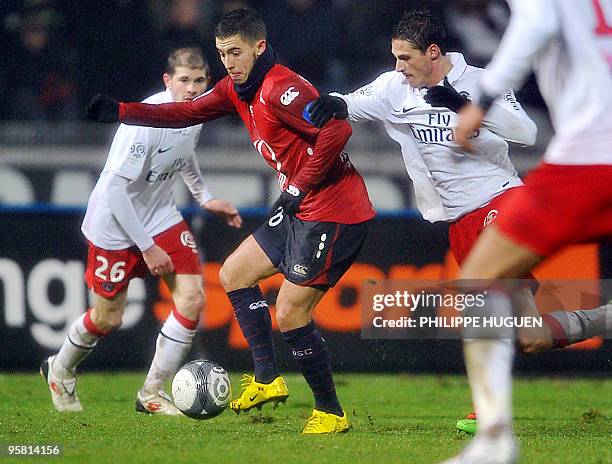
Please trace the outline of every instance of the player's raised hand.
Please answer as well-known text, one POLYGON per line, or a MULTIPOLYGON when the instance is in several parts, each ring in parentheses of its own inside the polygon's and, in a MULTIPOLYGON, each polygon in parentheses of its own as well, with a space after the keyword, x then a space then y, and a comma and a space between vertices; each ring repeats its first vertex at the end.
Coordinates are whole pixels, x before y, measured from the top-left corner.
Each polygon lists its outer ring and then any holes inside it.
POLYGON ((460 109, 471 101, 468 98, 461 94, 451 85, 446 76, 443 82, 444 86, 435 86, 428 88, 427 93, 424 98, 427 103, 434 107, 445 107, 457 113, 460 109))
POLYGON ((174 266, 170 257, 163 249, 156 244, 142 252, 143 258, 153 276, 160 276, 174 272, 174 266))
POLYGON ((347 105, 342 98, 337 97, 326 94, 322 94, 319 98, 310 103, 307 110, 308 111, 310 120, 315 127, 322 128, 332 117, 336 119, 346 119, 348 116, 348 110, 347 105))
POLYGON ((119 103, 111 97, 103 94, 96 94, 91 100, 87 106, 86 109, 87 118, 94 121, 105 123, 111 123, 119 121, 119 103))
POLYGON ((213 198, 202 205, 204 208, 211 213, 221 218, 230 226, 236 228, 241 228, 242 224, 242 219, 235 207, 228 202, 223 200, 213 198))

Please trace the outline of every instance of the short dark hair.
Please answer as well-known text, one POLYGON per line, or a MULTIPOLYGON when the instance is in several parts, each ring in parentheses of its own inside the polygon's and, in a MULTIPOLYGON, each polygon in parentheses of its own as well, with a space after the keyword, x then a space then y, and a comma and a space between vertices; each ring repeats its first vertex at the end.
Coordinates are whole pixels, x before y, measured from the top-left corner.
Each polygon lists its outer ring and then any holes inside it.
POLYGON ((205 60, 201 49, 196 47, 187 47, 185 48, 180 48, 173 51, 168 57, 165 72, 172 75, 176 72, 176 68, 180 66, 189 68, 190 69, 203 69, 206 77, 210 77, 210 70, 207 61, 205 60))
POLYGON ((243 39, 250 42, 254 42, 258 40, 265 40, 267 33, 265 24, 261 18, 255 10, 248 8, 241 8, 232 11, 223 17, 215 28, 215 38, 226 38, 238 35, 243 39))
POLYGON ((442 54, 446 54, 447 44, 447 32, 442 22, 432 15, 430 11, 426 10, 422 11, 406 12, 393 30, 392 40, 406 40, 423 53, 425 53, 427 49, 430 45, 435 44, 440 48, 442 54))

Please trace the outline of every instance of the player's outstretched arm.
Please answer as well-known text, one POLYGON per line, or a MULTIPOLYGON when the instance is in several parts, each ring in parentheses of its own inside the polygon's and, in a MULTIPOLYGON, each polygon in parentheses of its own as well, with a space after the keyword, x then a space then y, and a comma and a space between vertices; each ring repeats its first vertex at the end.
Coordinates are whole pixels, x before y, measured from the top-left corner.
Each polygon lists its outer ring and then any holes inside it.
POLYGON ((215 87, 201 96, 191 101, 157 104, 117 102, 110 97, 100 94, 93 98, 87 108, 87 115, 89 119, 100 122, 113 122, 120 121, 125 124, 130 125, 165 128, 182 128, 202 123, 235 112, 235 108, 227 93, 227 88, 229 84, 229 79, 223 79, 215 87))
POLYGON ((105 123, 113 123, 119 121, 119 103, 111 97, 103 94, 97 94, 90 101, 86 108, 86 114, 88 119, 98 122, 105 123))

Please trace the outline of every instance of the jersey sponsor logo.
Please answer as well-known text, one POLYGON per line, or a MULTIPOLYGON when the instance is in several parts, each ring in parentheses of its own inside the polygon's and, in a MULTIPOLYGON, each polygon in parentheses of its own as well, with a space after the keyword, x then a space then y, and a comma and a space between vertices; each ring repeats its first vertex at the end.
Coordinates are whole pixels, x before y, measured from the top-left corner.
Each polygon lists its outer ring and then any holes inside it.
POLYGON ((145 178, 146 181, 151 183, 162 182, 166 181, 173 178, 176 173, 180 171, 186 165, 185 157, 175 159, 172 165, 165 170, 161 172, 151 169, 145 178))
POLYGON ((261 300, 254 303, 252 303, 249 305, 249 309, 254 310, 261 308, 268 308, 268 305, 266 301, 265 300, 261 300))
POLYGON ((174 147, 173 146, 163 149, 162 148, 158 149, 158 153, 164 153, 172 149, 174 147))
POLYGON ((300 93, 292 86, 293 87, 290 87, 281 95, 280 100, 281 104, 285 106, 289 105, 298 97, 300 93))
POLYGON ((180 236, 180 240, 183 246, 189 247, 190 248, 194 250, 196 249, 196 245, 195 240, 193 236, 190 231, 182 231, 180 236))
POLYGON ((498 214, 498 210, 495 209, 491 209, 487 214, 483 222, 483 227, 485 227, 494 221, 498 214))
POLYGON ((308 267, 303 265, 297 264, 295 264, 292 269, 292 273, 302 276, 306 276, 308 272, 308 267))

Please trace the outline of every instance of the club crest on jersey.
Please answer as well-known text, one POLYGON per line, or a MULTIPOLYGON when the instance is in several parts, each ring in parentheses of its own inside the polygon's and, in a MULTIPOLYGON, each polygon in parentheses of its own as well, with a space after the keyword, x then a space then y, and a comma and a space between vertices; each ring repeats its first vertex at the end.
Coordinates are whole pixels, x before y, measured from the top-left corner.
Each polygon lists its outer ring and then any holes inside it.
POLYGON ((498 210, 494 209, 493 209, 489 211, 486 216, 483 223, 483 227, 485 227, 494 221, 498 214, 498 210))
POLYGON ((289 105, 298 97, 300 93, 292 86, 293 87, 290 87, 281 95, 280 100, 281 104, 285 106, 289 105))
POLYGON ((193 235, 188 231, 183 231, 180 236, 181 243, 185 246, 191 248, 195 251, 196 247, 196 244, 193 235))

